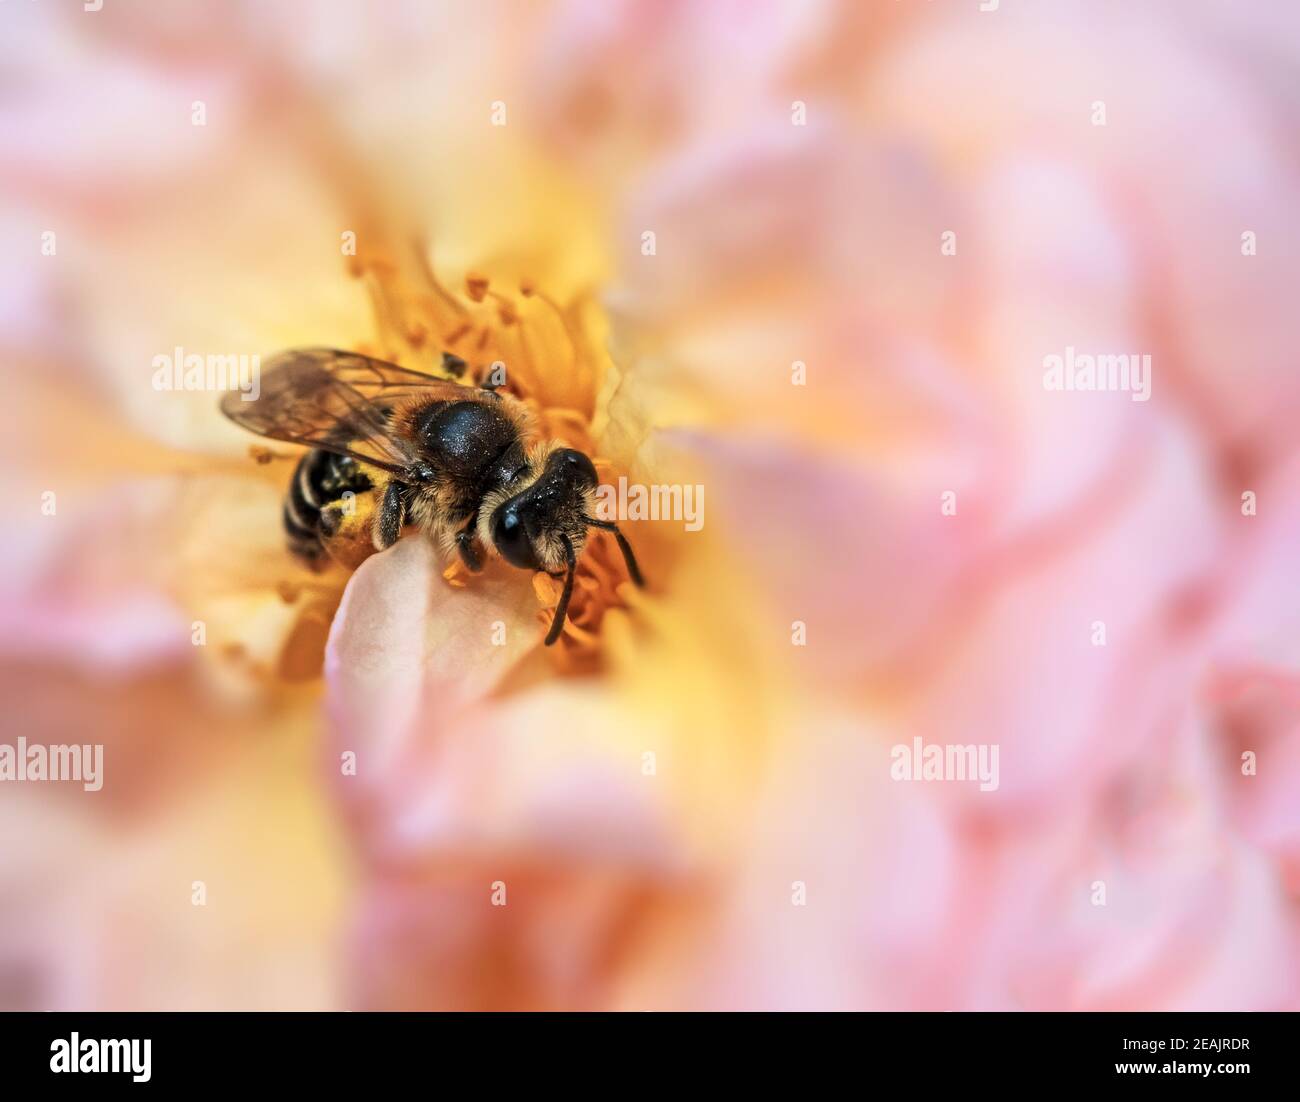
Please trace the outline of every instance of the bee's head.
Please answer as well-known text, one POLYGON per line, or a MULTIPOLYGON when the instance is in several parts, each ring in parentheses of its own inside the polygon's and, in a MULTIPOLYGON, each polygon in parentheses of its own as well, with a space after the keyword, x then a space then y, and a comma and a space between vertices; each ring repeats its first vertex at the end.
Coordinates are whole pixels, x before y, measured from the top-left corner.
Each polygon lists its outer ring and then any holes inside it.
POLYGON ((578 553, 585 539, 588 500, 598 483, 595 469, 589 458, 576 450, 564 448, 551 452, 539 477, 522 491, 501 503, 493 512, 490 524, 492 542, 503 558, 512 565, 524 569, 557 571, 566 568, 569 555, 578 553))
POLYGON ((548 646, 556 642, 563 628, 574 583, 577 556, 584 547, 589 526, 612 531, 624 556, 632 581, 639 586, 644 584, 628 542, 614 523, 595 519, 592 515, 598 478, 590 458, 575 450, 562 448, 550 453, 538 478, 518 493, 502 501, 492 512, 488 527, 494 547, 508 563, 519 568, 552 572, 566 571, 563 590, 545 641, 548 646))

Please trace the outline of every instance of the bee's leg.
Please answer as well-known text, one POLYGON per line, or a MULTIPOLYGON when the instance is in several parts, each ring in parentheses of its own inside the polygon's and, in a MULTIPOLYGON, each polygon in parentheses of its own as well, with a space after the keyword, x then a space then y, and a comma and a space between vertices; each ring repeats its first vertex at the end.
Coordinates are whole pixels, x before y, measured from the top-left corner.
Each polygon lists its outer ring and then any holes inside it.
POLYGON ((457 550, 465 566, 472 572, 476 573, 482 570, 483 564, 482 556, 474 543, 476 536, 477 514, 470 518, 466 526, 456 534, 455 540, 457 550))
POLYGON ((405 512, 407 488, 405 484, 394 479, 388 482, 378 509, 375 514, 373 522, 373 542, 376 550, 384 550, 397 541, 405 522, 405 512))
POLYGON ((343 496, 324 505, 321 510, 317 527, 319 543, 323 551, 325 561, 331 560, 352 571, 374 552, 373 539, 373 519, 379 491, 365 490, 343 496))

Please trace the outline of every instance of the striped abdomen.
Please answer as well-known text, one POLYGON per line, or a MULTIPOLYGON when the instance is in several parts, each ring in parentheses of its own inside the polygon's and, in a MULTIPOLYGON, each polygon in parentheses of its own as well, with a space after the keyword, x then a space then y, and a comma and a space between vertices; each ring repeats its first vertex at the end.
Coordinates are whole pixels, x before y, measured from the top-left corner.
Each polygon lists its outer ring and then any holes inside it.
POLYGON ((313 562, 324 554, 323 538, 331 536, 340 519, 339 511, 326 508, 338 502, 348 493, 359 495, 367 493, 372 489, 372 481, 354 459, 315 449, 304 454, 299 461, 284 501, 283 520, 291 552, 313 562))

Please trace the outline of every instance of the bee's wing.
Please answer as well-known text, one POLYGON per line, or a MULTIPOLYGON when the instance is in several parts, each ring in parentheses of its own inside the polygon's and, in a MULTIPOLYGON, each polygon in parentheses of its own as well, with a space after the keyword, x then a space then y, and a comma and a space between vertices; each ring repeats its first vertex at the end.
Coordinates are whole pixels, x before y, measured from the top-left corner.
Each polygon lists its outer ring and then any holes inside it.
MULTIPOLYGON (((446 375, 433 375, 404 368, 388 362, 359 354, 330 349, 311 348, 288 351, 274 358, 273 362, 292 357, 300 359, 314 359, 336 378, 346 383, 370 400, 386 402, 416 394, 428 396, 430 391, 443 391, 448 398, 463 398, 473 389, 446 375)), ((444 353, 444 365, 450 360, 464 367, 464 362, 444 353)))
POLYGON ((221 401, 222 412, 236 423, 258 435, 346 455, 397 474, 402 474, 419 458, 412 443, 392 431, 385 410, 395 400, 417 394, 435 397, 440 390, 449 401, 463 398, 469 389, 457 382, 423 374, 359 354, 329 349, 294 349, 275 355, 262 369, 258 397, 248 402, 243 392, 230 392, 221 401))

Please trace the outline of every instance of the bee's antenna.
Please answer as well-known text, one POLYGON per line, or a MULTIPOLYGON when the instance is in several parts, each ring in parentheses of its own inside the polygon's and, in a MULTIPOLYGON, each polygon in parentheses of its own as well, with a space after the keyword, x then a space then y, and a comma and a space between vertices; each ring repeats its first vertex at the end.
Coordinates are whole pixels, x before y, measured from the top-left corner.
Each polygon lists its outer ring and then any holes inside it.
POLYGON ((630 576, 635 585, 642 588, 645 583, 630 545, 615 523, 599 520, 584 516, 584 520, 588 525, 613 533, 621 551, 630 576))
POLYGON ((567 571, 562 593, 554 614, 551 626, 543 644, 549 646, 553 645, 561 633, 566 620, 576 572, 576 561, 572 545, 568 538, 561 534, 566 553, 567 571))

